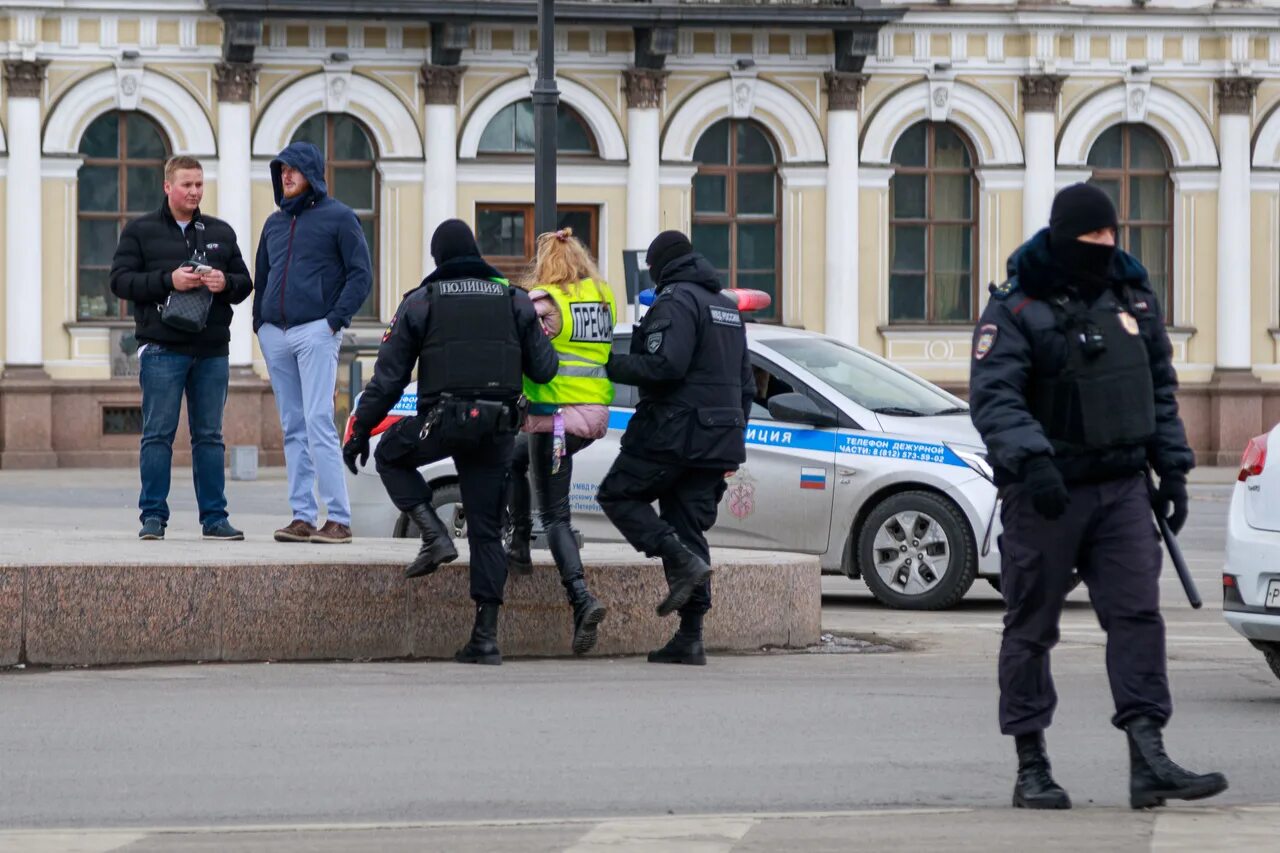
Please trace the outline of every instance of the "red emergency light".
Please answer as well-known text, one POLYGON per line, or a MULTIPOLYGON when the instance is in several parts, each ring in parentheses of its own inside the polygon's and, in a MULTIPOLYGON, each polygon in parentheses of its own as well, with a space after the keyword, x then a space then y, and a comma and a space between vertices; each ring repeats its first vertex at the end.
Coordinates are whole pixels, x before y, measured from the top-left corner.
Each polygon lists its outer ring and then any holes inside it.
POLYGON ((735 301, 740 312, 748 312, 766 310, 772 305, 772 296, 764 291, 753 289, 729 288, 721 291, 735 301))

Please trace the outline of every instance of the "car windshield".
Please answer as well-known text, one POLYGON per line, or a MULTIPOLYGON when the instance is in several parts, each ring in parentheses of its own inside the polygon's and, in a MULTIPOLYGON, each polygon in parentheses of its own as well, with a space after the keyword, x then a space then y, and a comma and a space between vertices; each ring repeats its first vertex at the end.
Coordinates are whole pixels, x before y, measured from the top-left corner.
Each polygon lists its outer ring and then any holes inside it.
POLYGON ((967 409, 959 400, 916 377, 830 339, 805 337, 768 340, 767 347, 789 359, 857 404, 878 414, 911 417, 966 413, 967 409))

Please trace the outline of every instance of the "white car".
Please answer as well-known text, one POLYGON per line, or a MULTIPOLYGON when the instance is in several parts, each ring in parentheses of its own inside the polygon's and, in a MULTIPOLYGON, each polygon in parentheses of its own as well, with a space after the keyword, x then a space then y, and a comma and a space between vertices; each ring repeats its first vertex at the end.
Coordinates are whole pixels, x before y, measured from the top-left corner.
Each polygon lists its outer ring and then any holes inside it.
MULTIPOLYGON (((979 575, 999 586, 997 499, 984 449, 962 400, 874 355, 821 335, 778 326, 749 324, 749 349, 761 391, 747 429, 747 461, 731 478, 710 538, 712 546, 788 551, 819 555, 824 571, 862 578, 876 598, 893 607, 940 610, 958 603, 979 575)), ((617 386, 608 435, 575 456, 571 499, 574 525, 588 541, 621 541, 594 498, 599 485, 612 463, 638 397, 635 387, 617 386)), ((354 531, 363 536, 417 536, 411 522, 390 504, 370 463, 368 473, 349 479, 354 531)), ((454 470, 449 459, 421 469, 435 490, 434 502, 458 536, 465 531, 454 470)), ((411 384, 389 419, 416 413, 416 386, 411 384)), ((632 328, 616 328, 614 350, 627 352, 632 328)))
POLYGON ((1267 465, 1268 444, 1275 442, 1280 449, 1280 424, 1269 432, 1250 440, 1243 455, 1239 477, 1233 492, 1228 516, 1225 565, 1223 576, 1223 611, 1227 623, 1262 652, 1275 675, 1280 678, 1280 460, 1267 465))

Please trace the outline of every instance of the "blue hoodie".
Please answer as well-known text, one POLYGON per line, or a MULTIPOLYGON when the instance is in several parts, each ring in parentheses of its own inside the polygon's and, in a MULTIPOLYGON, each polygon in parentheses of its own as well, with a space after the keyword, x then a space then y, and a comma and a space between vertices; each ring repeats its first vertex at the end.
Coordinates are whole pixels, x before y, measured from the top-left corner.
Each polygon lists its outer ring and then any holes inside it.
POLYGON ((266 221, 257 249, 253 315, 255 332, 266 322, 286 329, 325 318, 334 332, 349 325, 369 294, 372 283, 371 257, 359 220, 351 208, 327 195, 322 152, 309 142, 293 142, 270 165, 275 199, 280 208, 266 221), (284 199, 281 172, 284 163, 302 172, 310 184, 308 191, 292 199, 284 199))

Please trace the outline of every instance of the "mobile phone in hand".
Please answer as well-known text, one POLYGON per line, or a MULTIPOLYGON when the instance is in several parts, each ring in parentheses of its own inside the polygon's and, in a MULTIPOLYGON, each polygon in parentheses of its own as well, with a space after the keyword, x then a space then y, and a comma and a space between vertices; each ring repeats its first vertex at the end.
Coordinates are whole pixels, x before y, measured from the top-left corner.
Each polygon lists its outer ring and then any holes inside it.
POLYGON ((197 274, 202 275, 212 271, 212 267, 206 264, 201 264, 191 261, 187 261, 182 265, 184 269, 197 274))

